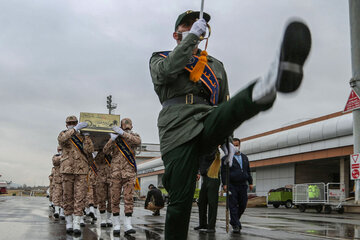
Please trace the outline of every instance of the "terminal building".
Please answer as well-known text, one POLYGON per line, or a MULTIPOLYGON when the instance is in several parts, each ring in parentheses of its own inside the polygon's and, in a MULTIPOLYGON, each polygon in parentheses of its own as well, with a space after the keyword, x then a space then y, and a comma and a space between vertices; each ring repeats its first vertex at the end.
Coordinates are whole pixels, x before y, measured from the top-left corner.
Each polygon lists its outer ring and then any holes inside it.
MULTIPOLYGON (((241 151, 248 156, 255 186, 254 190, 258 196, 266 196, 269 190, 295 184, 322 182, 327 183, 332 182, 344 184, 346 197, 350 195, 353 190, 354 182, 350 177, 350 155, 353 154, 353 119, 351 113, 336 112, 328 115, 301 122, 277 129, 241 139, 241 151)), ((141 189, 141 195, 146 195, 147 190, 147 186, 151 183, 155 185, 162 185, 162 178, 164 171, 163 163, 160 155, 144 161, 138 165, 138 177, 140 181, 141 189)))

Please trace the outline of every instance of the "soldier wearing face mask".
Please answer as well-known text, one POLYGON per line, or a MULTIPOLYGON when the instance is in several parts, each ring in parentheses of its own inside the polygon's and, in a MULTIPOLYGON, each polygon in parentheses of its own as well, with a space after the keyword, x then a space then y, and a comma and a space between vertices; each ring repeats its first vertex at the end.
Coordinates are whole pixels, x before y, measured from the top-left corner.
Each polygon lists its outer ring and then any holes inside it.
POLYGON ((248 199, 247 193, 248 185, 249 185, 250 192, 253 188, 253 180, 250 171, 250 166, 248 158, 246 155, 240 152, 240 139, 234 137, 233 144, 236 150, 234 156, 229 163, 229 186, 226 185, 226 165, 224 163, 226 156, 222 158, 221 176, 222 178, 223 188, 225 192, 228 187, 230 195, 229 195, 230 223, 232 225, 234 233, 239 233, 242 227, 240 221, 240 219, 246 208, 248 199))
POLYGON ((119 209, 121 191, 123 192, 124 204, 124 211, 125 215, 124 222, 124 230, 125 234, 132 234, 136 232, 131 225, 131 219, 133 211, 133 196, 136 178, 136 173, 137 171, 135 159, 135 148, 141 144, 141 140, 140 136, 132 131, 132 121, 128 118, 121 119, 121 127, 112 127, 116 134, 111 133, 110 138, 103 150, 104 154, 108 154, 112 156, 110 171, 111 179, 110 185, 111 199, 111 210, 113 214, 113 232, 115 235, 120 234, 120 207, 119 209))
POLYGON ((66 222, 66 230, 68 233, 74 231, 75 235, 81 233, 80 228, 81 216, 82 218, 85 199, 87 192, 86 178, 89 170, 88 156, 94 151, 93 143, 88 134, 81 134, 79 130, 88 126, 87 122, 79 122, 75 116, 70 116, 66 118, 66 125, 67 129, 61 132, 58 137, 59 146, 62 148, 62 152, 60 168, 60 173, 62 174, 63 198, 63 205, 66 222))

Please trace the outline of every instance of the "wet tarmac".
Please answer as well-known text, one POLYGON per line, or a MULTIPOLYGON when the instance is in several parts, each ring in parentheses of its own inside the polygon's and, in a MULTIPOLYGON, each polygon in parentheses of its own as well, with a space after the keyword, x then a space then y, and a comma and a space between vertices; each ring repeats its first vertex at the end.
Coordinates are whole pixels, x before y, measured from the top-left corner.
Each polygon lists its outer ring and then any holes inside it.
MULTIPOLYGON (((319 213, 309 210, 304 213, 300 213, 297 209, 273 208, 248 208, 242 218, 242 222, 243 228, 240 234, 226 233, 225 228, 225 207, 219 207, 216 233, 209 234, 203 233, 193 230, 193 227, 198 226, 198 215, 197 208, 193 206, 193 212, 191 218, 188 239, 193 240, 238 239, 245 240, 252 239, 256 240, 261 239, 308 239, 312 240, 321 239, 360 239, 360 214, 340 214, 336 213, 332 214, 319 213)), ((86 225, 82 230, 81 236, 74 236, 65 233, 65 220, 54 220, 48 206, 48 199, 39 197, 0 197, 0 239, 36 239, 75 240, 80 239, 93 240, 102 239, 106 240, 135 239, 139 240, 148 239, 163 239, 165 215, 165 210, 161 210, 161 216, 152 216, 150 211, 144 209, 141 202, 137 203, 134 211, 133 220, 133 226, 137 232, 131 236, 124 236, 123 231, 119 237, 112 236, 112 228, 100 229, 99 222, 91 223, 90 218, 86 218, 86 225)))

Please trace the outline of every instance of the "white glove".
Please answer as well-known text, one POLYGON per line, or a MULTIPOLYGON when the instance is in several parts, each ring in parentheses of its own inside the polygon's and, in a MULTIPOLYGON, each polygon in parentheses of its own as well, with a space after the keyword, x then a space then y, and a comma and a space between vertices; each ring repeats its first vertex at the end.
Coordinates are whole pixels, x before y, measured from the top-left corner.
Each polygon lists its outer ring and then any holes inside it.
POLYGON ((117 126, 113 126, 112 129, 112 130, 116 132, 120 135, 122 136, 124 132, 121 128, 117 126))
POLYGON ((225 163, 229 162, 229 166, 231 167, 232 166, 233 158, 235 154, 236 150, 235 146, 231 143, 230 142, 228 146, 226 146, 226 143, 222 145, 221 148, 226 156, 225 163))
POLYGON ((82 134, 85 136, 90 136, 90 133, 86 132, 82 134))
POLYGON ((81 122, 77 124, 74 128, 77 132, 79 130, 85 128, 89 125, 88 124, 87 122, 81 122))
POLYGON ((206 33, 206 21, 204 19, 200 19, 196 21, 192 26, 190 30, 190 33, 192 33, 198 36, 199 37, 204 34, 206 33))
POLYGON ((110 137, 112 141, 116 141, 115 140, 119 135, 118 134, 110 133, 110 137))

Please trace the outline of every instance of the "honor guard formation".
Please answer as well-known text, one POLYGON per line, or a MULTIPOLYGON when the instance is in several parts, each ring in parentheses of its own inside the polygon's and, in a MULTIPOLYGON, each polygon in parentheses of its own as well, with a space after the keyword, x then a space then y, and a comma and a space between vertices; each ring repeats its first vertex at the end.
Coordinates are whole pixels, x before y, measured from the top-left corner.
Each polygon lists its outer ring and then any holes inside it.
MULTIPOLYGON (((252 187, 249 163, 247 156, 240 152, 240 139, 233 138, 233 133, 243 122, 272 107, 278 93, 292 93, 300 87, 303 76, 303 66, 311 49, 311 35, 307 25, 300 21, 290 22, 286 27, 280 47, 272 65, 267 73, 251 82, 234 96, 229 97, 229 86, 224 64, 206 51, 211 30, 209 23, 211 16, 202 10, 199 12, 190 10, 180 14, 175 23, 173 37, 177 44, 174 49, 154 52, 150 59, 150 73, 153 85, 162 107, 158 117, 158 125, 161 153, 165 170, 162 182, 169 195, 169 204, 167 204, 164 237, 169 240, 180 239, 187 239, 192 204, 197 179, 203 178, 199 200, 199 225, 194 229, 208 233, 214 233, 216 224, 219 187, 226 191, 227 231, 230 223, 233 233, 239 233, 242 228, 240 219, 246 207, 247 199, 247 189, 252 187), (206 41, 205 50, 200 50, 198 46, 201 41, 206 41), (220 149, 224 156, 220 158, 220 149)), ((84 224, 84 217, 89 216, 92 222, 98 221, 102 228, 112 228, 113 235, 119 235, 121 231, 127 235, 136 233, 136 226, 132 226, 132 216, 134 209, 133 197, 135 188, 137 171, 135 150, 141 143, 141 137, 132 131, 133 125, 129 118, 123 118, 118 126, 113 124, 111 133, 106 133, 107 140, 95 150, 93 140, 97 137, 83 130, 88 126, 88 122, 79 122, 76 116, 68 116, 66 120, 66 129, 59 134, 57 153, 53 158, 53 168, 50 177, 50 200, 54 210, 54 218, 64 218, 66 222, 66 231, 70 234, 81 234, 81 228, 84 224), (120 219, 120 201, 122 197, 124 204, 123 215, 120 219)), ((160 215, 160 209, 164 207, 161 191, 151 184, 145 203, 145 208, 153 211, 154 216, 160 215)))

